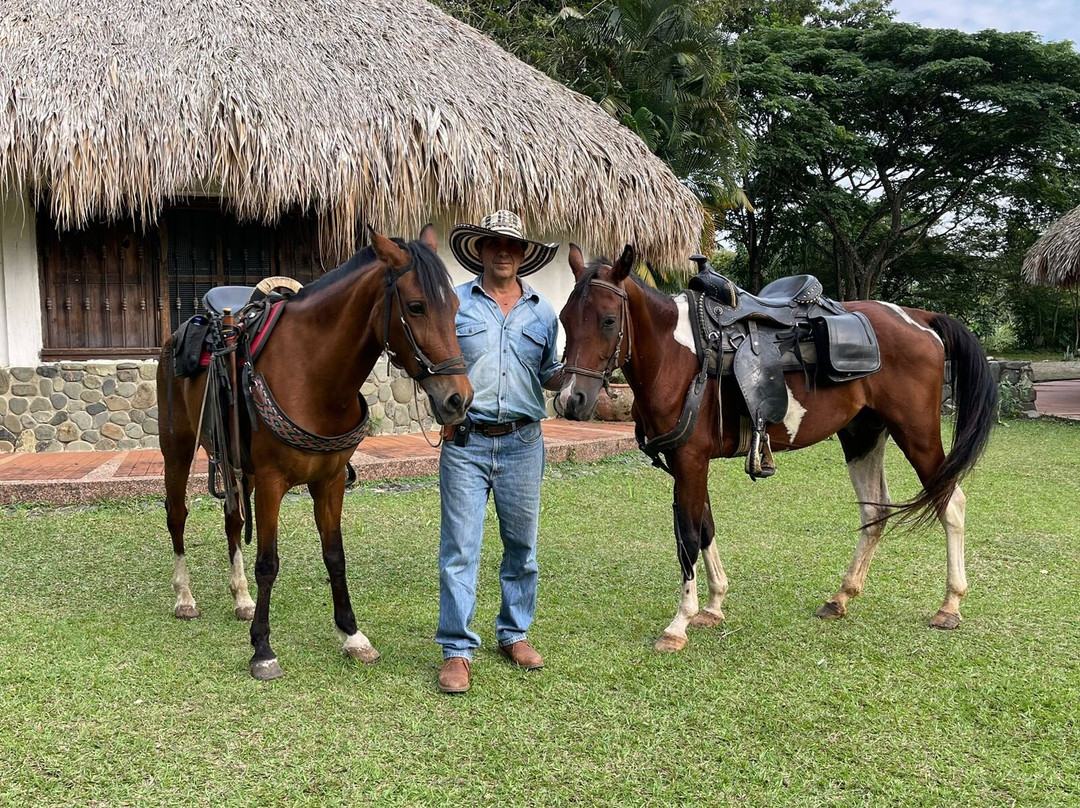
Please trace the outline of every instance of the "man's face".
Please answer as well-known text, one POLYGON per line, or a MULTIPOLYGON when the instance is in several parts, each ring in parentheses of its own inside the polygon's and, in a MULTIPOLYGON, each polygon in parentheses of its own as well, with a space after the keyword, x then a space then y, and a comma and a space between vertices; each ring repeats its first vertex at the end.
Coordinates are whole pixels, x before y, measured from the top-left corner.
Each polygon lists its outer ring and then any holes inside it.
POLYGON ((484 269, 484 273, 494 279, 507 280, 515 277, 524 257, 524 245, 516 239, 505 237, 489 237, 484 239, 481 245, 480 254, 484 269))

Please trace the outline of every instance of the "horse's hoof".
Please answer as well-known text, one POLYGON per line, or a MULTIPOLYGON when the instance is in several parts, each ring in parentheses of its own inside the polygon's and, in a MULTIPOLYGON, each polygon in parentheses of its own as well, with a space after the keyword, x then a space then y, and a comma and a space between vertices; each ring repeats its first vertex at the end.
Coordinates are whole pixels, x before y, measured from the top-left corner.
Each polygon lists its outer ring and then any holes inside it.
POLYGON ((684 649, 687 643, 687 638, 673 635, 665 632, 657 641, 654 646, 655 650, 662 653, 673 653, 678 652, 684 649))
POLYGON ((826 620, 837 619, 844 617, 846 613, 846 609, 835 601, 828 601, 821 606, 815 613, 816 617, 826 620))
POLYGON ((197 607, 194 605, 183 604, 185 605, 179 605, 174 608, 174 615, 177 619, 188 620, 199 618, 201 614, 197 607))
POLYGON ((357 660, 365 664, 372 664, 378 661, 382 655, 371 645, 348 648, 344 649, 351 659, 357 660))
POLYGON ((958 628, 962 619, 960 614, 939 610, 931 620, 929 626, 932 628, 944 630, 950 630, 958 628))
POLYGON ((250 671, 253 678, 260 681, 271 681, 281 677, 284 674, 276 657, 266 660, 253 660, 250 664, 250 671))
POLYGON ((724 620, 724 616, 722 612, 714 612, 707 609, 703 609, 696 614, 690 621, 690 625, 697 628, 711 628, 721 624, 724 620))
POLYGON ((235 617, 238 621, 247 622, 253 621, 255 606, 251 606, 235 607, 234 612, 235 617))

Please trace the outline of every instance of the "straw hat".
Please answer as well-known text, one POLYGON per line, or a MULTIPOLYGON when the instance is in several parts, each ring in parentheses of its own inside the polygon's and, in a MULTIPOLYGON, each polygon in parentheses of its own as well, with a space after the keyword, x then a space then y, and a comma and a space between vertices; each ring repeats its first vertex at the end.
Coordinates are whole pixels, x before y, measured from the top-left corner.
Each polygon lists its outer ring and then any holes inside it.
POLYGON ((544 244, 524 238, 522 222, 518 215, 508 210, 500 210, 482 219, 479 226, 471 224, 458 224, 451 231, 449 241, 451 249, 460 264, 474 274, 481 275, 484 269, 480 253, 483 239, 505 237, 520 241, 524 248, 524 257, 517 273, 518 277, 524 277, 539 270, 553 259, 558 248, 558 243, 544 244))

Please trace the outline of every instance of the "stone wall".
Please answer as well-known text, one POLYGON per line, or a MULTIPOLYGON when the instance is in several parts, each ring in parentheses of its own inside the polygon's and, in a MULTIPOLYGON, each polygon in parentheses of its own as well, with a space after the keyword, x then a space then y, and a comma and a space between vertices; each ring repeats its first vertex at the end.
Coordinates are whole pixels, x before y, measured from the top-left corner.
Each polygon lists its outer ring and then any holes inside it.
MULTIPOLYGON (((1036 394, 1032 364, 1027 361, 1008 361, 990 360, 989 364, 992 378, 1000 384, 1008 383, 1019 400, 1019 408, 1022 413, 1034 413, 1036 409, 1036 394)), ((953 410, 952 393, 952 379, 951 362, 946 362, 945 384, 943 390, 943 411, 949 413, 953 410)))
POLYGON ((49 363, 34 367, 0 368, 0 451, 85 451, 157 447, 158 428, 155 384, 156 362, 128 362, 91 363, 71 362, 49 363))
MULTIPOLYGON (((98 362, 52 362, 34 367, 0 368, 0 452, 54 452, 154 448, 158 446, 158 403, 156 397, 156 361, 98 362)), ((373 434, 405 433, 434 428, 434 424, 425 394, 415 401, 413 381, 398 368, 389 368, 384 358, 378 363, 361 390, 370 407, 373 434)), ((993 378, 1013 384, 1024 412, 1033 412, 1036 406, 1031 363, 990 361, 993 378)), ((951 403, 951 374, 947 366, 943 407, 948 411, 951 403)))
MULTIPOLYGON (((158 447, 159 417, 156 393, 156 361, 49 362, 35 367, 0 368, 0 452, 37 452, 122 450, 158 447)), ((385 358, 377 364, 362 391, 370 407, 373 434, 412 432, 422 428, 431 429, 434 424, 426 396, 421 393, 419 402, 413 400, 413 380, 392 366, 388 375, 385 358)))

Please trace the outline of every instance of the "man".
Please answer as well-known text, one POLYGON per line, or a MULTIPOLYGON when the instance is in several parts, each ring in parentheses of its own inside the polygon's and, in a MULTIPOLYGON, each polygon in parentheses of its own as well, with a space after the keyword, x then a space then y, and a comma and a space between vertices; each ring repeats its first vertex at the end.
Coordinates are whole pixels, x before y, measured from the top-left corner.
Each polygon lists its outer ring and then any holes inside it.
POLYGON ((544 444, 539 421, 547 415, 542 388, 560 389, 562 370, 556 359, 557 319, 553 306, 521 279, 551 262, 559 245, 538 243, 524 238, 520 217, 502 209, 483 219, 480 225, 459 225, 450 232, 450 247, 458 261, 478 278, 455 288, 461 302, 455 328, 475 394, 466 423, 445 429, 440 459, 441 527, 440 556, 440 609, 436 637, 444 658, 437 685, 445 693, 462 693, 469 689, 471 658, 481 639, 469 628, 475 612, 479 560, 488 496, 493 493, 503 547, 500 575, 502 602, 494 623, 499 652, 512 663, 528 670, 539 670, 544 660, 526 639, 536 608, 538 571, 536 555, 540 486, 544 465, 544 444))

